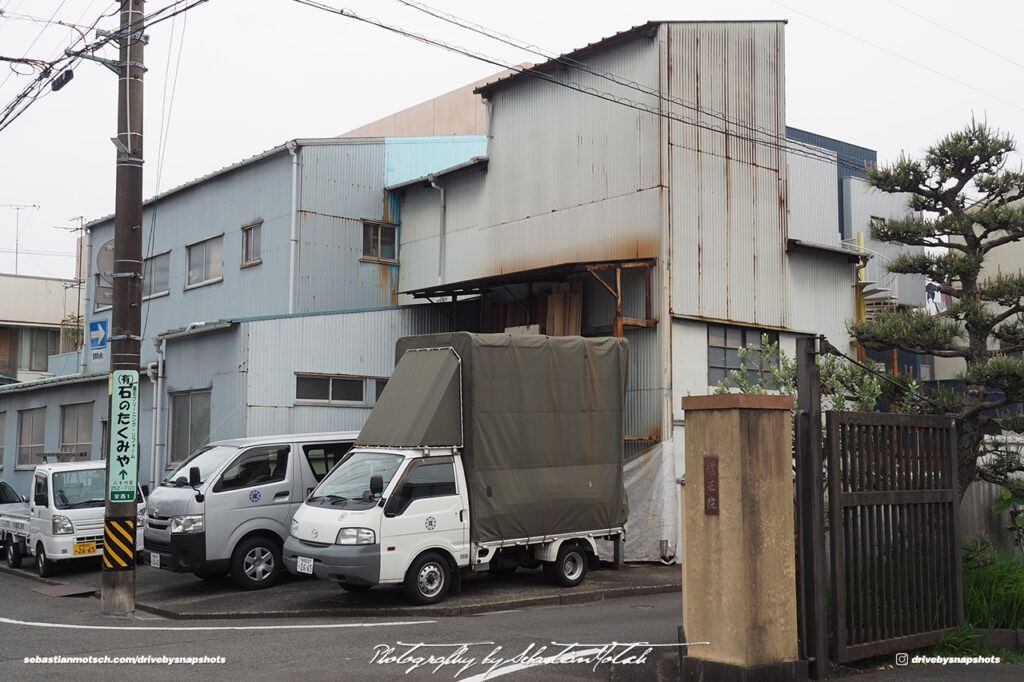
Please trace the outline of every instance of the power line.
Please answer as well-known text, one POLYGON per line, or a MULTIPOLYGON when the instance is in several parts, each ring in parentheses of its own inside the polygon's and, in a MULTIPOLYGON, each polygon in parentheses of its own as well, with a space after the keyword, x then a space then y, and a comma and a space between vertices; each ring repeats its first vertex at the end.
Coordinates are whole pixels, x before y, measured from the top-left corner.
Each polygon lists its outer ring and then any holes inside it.
MULTIPOLYGON (((397 0, 399 3, 438 19, 511 46, 545 58, 551 62, 563 64, 671 104, 675 104, 707 116, 718 119, 729 125, 734 125, 777 141, 791 151, 796 147, 807 149, 817 157, 820 156, 820 147, 796 140, 792 140, 773 131, 719 111, 681 98, 665 94, 660 88, 653 88, 606 71, 601 70, 565 55, 560 56, 553 52, 475 23, 470 22, 453 14, 439 11, 423 3, 406 0, 397 0)), ((838 161, 848 168, 863 170, 857 159, 835 152, 838 161)))
MULTIPOLYGON (((692 118, 667 112, 625 97, 602 91, 571 81, 561 80, 534 68, 524 68, 487 55, 449 44, 443 41, 407 31, 399 27, 387 24, 381 21, 359 15, 349 9, 337 8, 312 0, 292 0, 300 4, 375 26, 404 37, 462 55, 547 82, 622 106, 711 132, 728 135, 734 139, 746 141, 782 152, 788 151, 807 158, 828 163, 837 162, 837 156, 827 150, 814 147, 799 149, 791 147, 786 140, 777 136, 765 139, 727 130, 692 118)), ((863 166, 851 166, 862 172, 863 166)))

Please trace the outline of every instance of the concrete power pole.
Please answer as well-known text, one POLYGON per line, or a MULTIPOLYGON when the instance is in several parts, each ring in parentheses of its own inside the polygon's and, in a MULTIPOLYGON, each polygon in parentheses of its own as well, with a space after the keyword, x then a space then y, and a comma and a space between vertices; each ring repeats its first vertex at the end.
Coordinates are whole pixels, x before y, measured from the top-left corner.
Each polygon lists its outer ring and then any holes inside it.
POLYGON ((144 28, 143 0, 120 0, 118 116, 117 152, 111 356, 110 450, 107 457, 107 489, 105 517, 102 585, 102 613, 108 616, 133 617, 135 608, 136 536, 143 531, 137 527, 138 431, 138 406, 141 329, 142 257, 142 211, 144 28))

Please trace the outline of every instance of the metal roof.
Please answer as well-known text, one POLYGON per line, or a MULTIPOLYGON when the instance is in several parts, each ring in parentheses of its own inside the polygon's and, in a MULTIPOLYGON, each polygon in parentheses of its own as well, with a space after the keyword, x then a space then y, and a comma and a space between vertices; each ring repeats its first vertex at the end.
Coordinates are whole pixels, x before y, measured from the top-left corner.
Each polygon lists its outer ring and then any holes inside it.
POLYGON ((360 431, 340 431, 338 432, 324 432, 293 434, 284 434, 227 439, 209 443, 210 446, 227 446, 246 447, 252 445, 282 443, 290 443, 300 441, 307 441, 316 442, 336 440, 349 441, 354 441, 360 431))
POLYGON ((105 380, 109 377, 109 373, 104 372, 100 373, 95 373, 72 375, 68 375, 32 381, 4 385, 0 385, 0 393, 11 393, 36 389, 44 387, 60 385, 65 385, 95 381, 102 379, 105 380))
POLYGON ((564 67, 561 60, 580 60, 593 52, 604 49, 638 35, 646 33, 648 37, 653 37, 659 25, 667 23, 690 24, 753 23, 788 23, 787 20, 775 20, 760 19, 756 20, 728 20, 680 21, 652 20, 617 33, 585 46, 538 64, 526 68, 518 67, 518 71, 475 88, 474 93, 480 94, 486 99, 494 89, 505 86, 526 77, 537 77, 536 72, 547 71, 564 67))
POLYGON ((441 177, 470 167, 481 166, 481 169, 486 169, 488 158, 487 156, 474 156, 468 160, 437 172, 428 174, 424 176, 386 187, 385 190, 392 191, 424 183, 429 183, 432 179, 441 177))

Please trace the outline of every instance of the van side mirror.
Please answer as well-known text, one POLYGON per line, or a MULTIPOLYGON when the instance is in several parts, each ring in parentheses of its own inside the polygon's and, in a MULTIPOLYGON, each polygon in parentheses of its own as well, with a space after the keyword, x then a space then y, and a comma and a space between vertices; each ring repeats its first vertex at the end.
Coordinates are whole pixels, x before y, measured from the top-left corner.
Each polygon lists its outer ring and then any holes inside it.
POLYGON ((199 468, 195 466, 189 468, 189 486, 193 488, 200 484, 201 480, 201 474, 199 468))
POLYGON ((370 490, 371 494, 376 495, 380 495, 383 491, 383 480, 381 475, 375 474, 370 477, 370 490))
POLYGON ((146 485, 142 485, 141 488, 143 495, 147 498, 149 497, 150 493, 149 485, 147 483, 146 485))

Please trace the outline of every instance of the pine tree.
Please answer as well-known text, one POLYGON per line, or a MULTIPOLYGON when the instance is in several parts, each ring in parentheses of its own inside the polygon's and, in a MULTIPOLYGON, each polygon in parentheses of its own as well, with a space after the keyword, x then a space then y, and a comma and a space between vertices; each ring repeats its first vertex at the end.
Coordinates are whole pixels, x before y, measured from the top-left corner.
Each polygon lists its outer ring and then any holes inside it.
POLYGON ((888 266, 891 272, 925 275, 952 301, 944 312, 933 315, 921 310, 903 310, 885 314, 869 321, 851 325, 850 332, 866 348, 881 350, 894 348, 944 358, 962 358, 966 364, 962 392, 946 397, 945 409, 957 418, 960 495, 972 481, 985 480, 1004 486, 1020 487, 1008 474, 1023 467, 1018 456, 979 458, 986 451, 985 435, 1024 429, 1020 407, 1024 397, 1024 284, 1024 255, 1012 272, 983 272, 987 257, 994 250, 1024 239, 1024 172, 1007 169, 1008 156, 1016 150, 1013 138, 974 120, 968 127, 950 134, 929 148, 921 161, 901 157, 894 165, 868 171, 868 184, 887 193, 910 193, 910 206, 918 215, 871 225, 871 236, 880 241, 937 248, 920 253, 901 255, 888 266))

